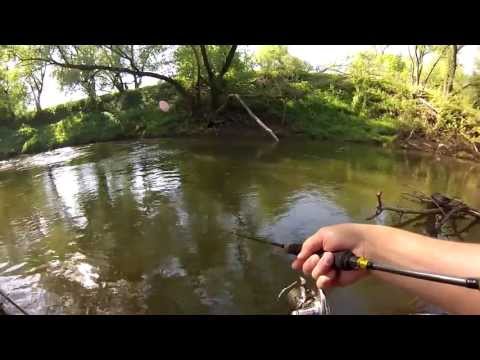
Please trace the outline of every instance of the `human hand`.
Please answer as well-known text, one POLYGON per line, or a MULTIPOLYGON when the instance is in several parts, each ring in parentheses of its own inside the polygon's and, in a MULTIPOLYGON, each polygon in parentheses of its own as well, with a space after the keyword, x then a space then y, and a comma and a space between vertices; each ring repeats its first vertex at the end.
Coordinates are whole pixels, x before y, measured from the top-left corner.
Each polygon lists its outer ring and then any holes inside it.
POLYGON ((369 248, 368 239, 376 237, 382 236, 385 227, 372 225, 356 224, 348 223, 324 227, 320 229, 303 243, 301 251, 293 262, 291 267, 298 271, 302 270, 305 275, 311 275, 316 281, 316 287, 324 289, 333 286, 343 286, 351 284, 368 274, 365 270, 345 271, 339 271, 333 268, 334 258, 333 252, 344 250, 350 250, 357 256, 366 256, 369 248), (316 254, 314 254, 319 251, 325 251, 321 258, 316 254))

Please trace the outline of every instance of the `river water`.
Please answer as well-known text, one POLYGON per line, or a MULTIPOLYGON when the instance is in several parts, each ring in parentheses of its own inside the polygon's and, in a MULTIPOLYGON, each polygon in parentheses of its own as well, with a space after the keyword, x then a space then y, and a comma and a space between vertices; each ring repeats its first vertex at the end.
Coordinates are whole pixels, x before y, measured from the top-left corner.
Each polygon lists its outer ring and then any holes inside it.
MULTIPOLYGON (((237 230, 249 235, 264 236, 281 243, 301 242, 321 226, 344 222, 362 222, 375 211, 377 190, 383 191, 385 204, 416 207, 400 198, 402 193, 415 190, 427 193, 440 192, 459 197, 474 207, 480 207, 479 188, 479 166, 473 163, 399 151, 394 152, 367 145, 286 140, 274 145, 268 140, 225 139, 178 139, 105 143, 62 149, 0 162, 0 288, 32 314, 286 314, 288 309, 285 304, 276 300, 279 291, 298 276, 290 268, 291 257, 270 246, 237 237, 231 233, 237 230)), ((328 296, 335 314, 400 314, 421 311, 415 298, 375 279, 367 279, 353 286, 332 291, 328 296)), ((369 223, 392 224, 396 219, 386 213, 369 223)), ((463 240, 480 240, 480 233, 474 229, 463 240)))

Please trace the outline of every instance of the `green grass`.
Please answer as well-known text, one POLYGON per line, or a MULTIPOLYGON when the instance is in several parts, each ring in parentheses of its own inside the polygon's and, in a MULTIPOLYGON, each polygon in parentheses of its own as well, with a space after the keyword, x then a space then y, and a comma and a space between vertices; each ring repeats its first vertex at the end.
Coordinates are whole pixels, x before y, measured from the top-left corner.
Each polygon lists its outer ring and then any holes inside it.
POLYGON ((0 156, 4 158, 21 153, 35 153, 60 147, 85 144, 104 141, 138 137, 155 137, 164 136, 174 133, 176 127, 181 125, 183 121, 181 116, 176 113, 164 113, 151 107, 146 109, 132 109, 115 114, 108 112, 78 113, 67 117, 53 124, 44 125, 35 127, 24 123, 19 129, 0 128, 0 156))
POLYGON ((398 124, 393 118, 386 117, 374 118, 367 112, 363 111, 358 111, 353 104, 353 96, 349 96, 344 92, 339 93, 335 91, 318 89, 305 96, 295 101, 289 101, 287 104, 286 114, 293 127, 302 132, 314 138, 325 139, 336 139, 349 141, 372 142, 389 142, 397 132, 398 124))
POLYGON ((110 94, 102 96, 94 103, 85 99, 63 104, 37 112, 30 112, 18 117, 12 126, 0 127, 0 158, 7 158, 22 153, 35 153, 60 147, 85 144, 96 142, 130 138, 167 136, 175 133, 188 131, 188 125, 186 115, 180 110, 174 109, 168 113, 161 112, 157 107, 158 99, 173 99, 175 95, 170 88, 163 86, 151 86, 135 90, 129 90, 122 94, 110 94))
MULTIPOLYGON (((276 122, 315 139, 328 139, 360 142, 391 143, 399 133, 408 133, 412 128, 421 129, 426 123, 414 98, 402 86, 382 80, 370 80, 368 86, 355 84, 343 77, 325 74, 311 74, 301 81, 286 83, 280 86, 249 86, 245 93, 240 91, 244 100, 259 117, 273 126, 276 122)), ((35 113, 28 113, 17 118, 15 126, 0 127, 0 157, 5 158, 16 154, 40 152, 63 146, 79 145, 93 142, 142 137, 157 137, 177 135, 202 134, 207 130, 207 122, 192 118, 182 109, 182 105, 172 87, 162 85, 147 87, 122 93, 104 95, 94 102, 85 99, 67 103, 35 113), (168 99, 174 106, 168 114, 158 110, 158 99, 168 99)), ((474 119, 477 113, 451 101, 444 105, 438 100, 436 105, 442 108, 441 119, 442 131, 458 132, 458 117, 474 119)), ((248 117, 241 105, 234 101, 229 104, 229 111, 248 117)), ((476 121, 470 123, 466 121, 460 122, 464 128, 480 129, 476 121)))

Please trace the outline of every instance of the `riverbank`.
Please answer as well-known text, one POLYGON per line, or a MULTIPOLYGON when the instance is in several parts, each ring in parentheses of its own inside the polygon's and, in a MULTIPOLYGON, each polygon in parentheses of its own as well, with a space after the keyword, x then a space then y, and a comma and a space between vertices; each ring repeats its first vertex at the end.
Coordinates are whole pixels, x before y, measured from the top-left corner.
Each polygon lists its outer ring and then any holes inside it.
MULTIPOLYGON (((475 115, 472 109, 458 111, 462 107, 449 104, 448 108, 432 113, 431 109, 407 92, 384 82, 370 84, 370 94, 363 94, 363 100, 359 106, 358 92, 350 81, 340 76, 325 74, 308 74, 301 80, 283 85, 279 92, 272 95, 266 87, 254 84, 242 98, 255 114, 281 138, 302 136, 319 141, 327 140, 370 143, 386 147, 395 147, 450 156, 479 160, 477 149, 474 142, 455 136, 460 130, 451 127, 450 120, 454 115, 464 117, 475 115)), ((231 100, 222 113, 213 119, 206 103, 193 117, 182 99, 166 83, 102 96, 94 100, 85 99, 22 115, 10 122, 4 122, 0 129, 0 159, 6 159, 16 155, 37 153, 61 147, 87 144, 97 142, 147 138, 222 135, 249 136, 269 136, 246 112, 239 102, 231 100), (164 99, 172 105, 169 112, 162 112, 158 107, 158 101, 164 99)), ((476 131, 476 126, 465 122, 462 131, 468 128, 471 133, 476 131)))
MULTIPOLYGON (((23 154, 33 154, 68 146, 82 145, 99 142, 122 140, 149 139, 162 138, 213 137, 265 138, 265 141, 272 141, 271 137, 251 119, 241 114, 237 117, 237 121, 225 121, 219 126, 210 127, 180 119, 175 123, 160 112, 154 126, 143 123, 138 124, 134 131, 126 132, 124 127, 108 113, 102 113, 81 118, 66 119, 51 125, 35 128, 24 127, 17 130, 11 129, 3 130, 0 139, 0 160, 5 160, 23 154)), ((407 138, 396 135, 384 135, 383 139, 379 139, 378 134, 367 131, 363 132, 356 129, 332 136, 311 134, 298 127, 262 119, 274 132, 280 139, 301 138, 319 141, 336 141, 350 143, 364 143, 382 147, 424 152, 440 156, 451 157, 474 161, 480 161, 480 154, 471 146, 464 142, 459 142, 444 140, 435 140, 418 137, 407 138)))

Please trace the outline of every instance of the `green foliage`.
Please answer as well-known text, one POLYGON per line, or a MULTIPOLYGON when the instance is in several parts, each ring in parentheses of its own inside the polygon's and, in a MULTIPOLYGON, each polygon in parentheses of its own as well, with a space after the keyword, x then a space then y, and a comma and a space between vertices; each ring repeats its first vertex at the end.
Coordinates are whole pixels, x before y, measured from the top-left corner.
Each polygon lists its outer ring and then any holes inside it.
POLYGON ((15 66, 15 63, 10 51, 6 46, 0 46, 0 125, 11 125, 14 121, 15 118, 25 110, 25 100, 27 96, 27 92, 25 86, 21 80, 21 72, 19 68, 15 66))
MULTIPOLYGON (((201 84, 204 87, 208 78, 206 67, 204 65, 199 45, 193 46, 179 46, 175 51, 174 57, 176 66, 177 78, 182 84, 188 88, 195 88, 198 78, 198 65, 200 65, 200 75, 202 79, 201 84)), ((237 50, 229 70, 225 75, 224 81, 227 89, 234 91, 248 87, 255 75, 253 68, 253 58, 245 51, 241 51, 237 50)), ((205 47, 211 67, 215 74, 220 73, 231 46, 227 45, 209 45, 205 47)))
MULTIPOLYGON (((0 156, 4 157, 18 153, 32 153, 44 151, 63 146, 69 146, 101 141, 138 137, 149 137, 162 136, 176 133, 185 124, 186 114, 172 110, 167 113, 161 112, 157 106, 157 102, 149 97, 159 93, 150 89, 146 94, 141 94, 141 90, 130 93, 137 99, 145 97, 149 99, 150 104, 129 108, 125 110, 121 109, 124 104, 120 94, 102 99, 101 107, 112 107, 113 111, 92 112, 88 111, 88 104, 84 101, 68 103, 38 112, 26 122, 21 125, 18 129, 0 128, 0 156), (66 113, 60 120, 52 121, 66 113)), ((27 120, 27 116, 22 119, 27 120)))
POLYGON ((23 144, 26 138, 16 130, 10 127, 6 127, 0 126, 0 159, 15 155, 20 153, 23 144))
POLYGON ((56 147, 89 143, 95 141, 103 141, 112 140, 120 137, 122 130, 119 121, 110 113, 104 112, 100 113, 79 114, 68 117, 54 124, 47 125, 36 129, 23 127, 19 130, 23 135, 28 137, 22 148, 22 152, 29 153, 48 150, 56 147))
MULTIPOLYGON (((473 143, 480 138, 480 69, 472 76, 465 75, 460 65, 456 70, 452 91, 446 97, 443 91, 448 64, 444 46, 420 45, 414 49, 426 56, 422 63, 420 81, 414 81, 415 73, 414 59, 375 51, 358 52, 342 75, 316 72, 307 63, 289 54, 287 46, 264 46, 253 56, 240 50, 236 52, 231 66, 223 78, 219 75, 231 47, 227 45, 211 45, 205 46, 215 78, 210 82, 199 46, 123 45, 87 46, 62 45, 56 46, 0 46, 0 151, 2 155, 22 152, 35 152, 62 146, 124 138, 160 136, 191 133, 205 128, 207 122, 195 121, 186 113, 188 97, 179 96, 183 93, 168 83, 126 91, 126 85, 138 87, 142 78, 111 70, 80 70, 55 67, 55 75, 64 90, 82 89, 88 98, 33 112, 25 112, 25 105, 33 97, 32 87, 38 79, 38 71, 46 64, 37 61, 21 63, 23 67, 15 66, 18 59, 32 57, 43 57, 59 59, 72 63, 133 68, 165 74, 180 82, 198 103, 194 108, 199 110, 199 119, 210 119, 211 103, 220 103, 227 93, 238 93, 259 117, 272 124, 276 123, 319 138, 337 138, 346 140, 388 142, 396 135, 411 132, 434 138, 461 138, 473 143), (167 114, 158 109, 158 100, 168 100, 172 107, 167 114), (97 91, 118 90, 98 97, 97 91), (218 101, 210 101, 209 96, 215 98, 218 91, 218 101), (438 110, 431 111, 426 102, 438 110)), ((215 119, 219 124, 225 119, 240 119, 246 111, 234 100, 229 106, 224 119, 215 119)))
POLYGON ((260 72, 271 77, 288 77, 292 78, 297 77, 307 72, 311 67, 305 62, 289 54, 287 46, 277 45, 269 45, 260 47, 255 56, 256 62, 260 68, 260 72))
POLYGON ((120 105, 120 109, 123 110, 134 108, 138 108, 142 106, 143 104, 143 98, 142 94, 138 91, 127 91, 120 95, 119 101, 120 105))

